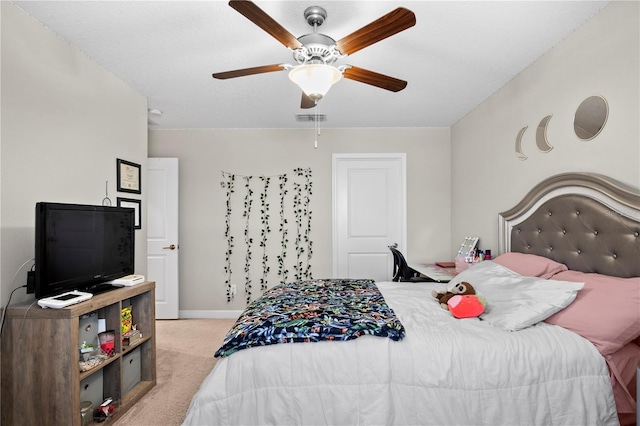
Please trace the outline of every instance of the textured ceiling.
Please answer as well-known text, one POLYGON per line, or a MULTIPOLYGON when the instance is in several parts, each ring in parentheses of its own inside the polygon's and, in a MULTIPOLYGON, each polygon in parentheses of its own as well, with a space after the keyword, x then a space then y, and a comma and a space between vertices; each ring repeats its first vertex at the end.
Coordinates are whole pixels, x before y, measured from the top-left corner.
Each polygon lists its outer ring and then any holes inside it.
MULTIPOLYGON (((296 37, 313 32, 304 19, 303 10, 315 4, 325 8, 329 15, 318 31, 338 40, 399 6, 405 7, 415 12, 417 25, 338 61, 336 65, 349 64, 408 81, 406 89, 395 93, 343 78, 319 103, 318 113, 328 116, 322 127, 450 127, 603 8, 609 1, 286 1, 262 1, 254 2, 296 37)), ((296 121, 295 114, 315 112, 300 109, 301 92, 289 79, 286 71, 222 80, 212 79, 211 73, 270 64, 295 63, 289 50, 223 1, 14 1, 17 6, 147 97, 149 108, 161 110, 162 116, 150 116, 150 129, 219 128, 307 128, 311 124, 296 121)))

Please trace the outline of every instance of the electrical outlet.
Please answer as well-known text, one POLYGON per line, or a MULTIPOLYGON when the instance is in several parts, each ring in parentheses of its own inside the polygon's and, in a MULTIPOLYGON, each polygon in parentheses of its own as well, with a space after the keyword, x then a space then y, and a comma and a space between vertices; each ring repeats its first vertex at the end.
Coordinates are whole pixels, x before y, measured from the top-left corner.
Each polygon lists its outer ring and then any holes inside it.
POLYGON ((234 295, 237 293, 237 288, 235 284, 231 284, 230 287, 231 294, 234 295))

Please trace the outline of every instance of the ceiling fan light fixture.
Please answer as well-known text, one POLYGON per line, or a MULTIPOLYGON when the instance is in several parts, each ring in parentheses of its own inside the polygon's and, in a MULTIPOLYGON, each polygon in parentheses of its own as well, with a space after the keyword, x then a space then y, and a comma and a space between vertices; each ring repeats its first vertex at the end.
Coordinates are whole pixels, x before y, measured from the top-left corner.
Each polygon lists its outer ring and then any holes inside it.
POLYGON ((324 64, 303 64, 292 69, 289 73, 289 78, 300 87, 305 94, 314 101, 321 99, 328 92, 330 88, 342 78, 342 72, 337 68, 333 66, 324 64))

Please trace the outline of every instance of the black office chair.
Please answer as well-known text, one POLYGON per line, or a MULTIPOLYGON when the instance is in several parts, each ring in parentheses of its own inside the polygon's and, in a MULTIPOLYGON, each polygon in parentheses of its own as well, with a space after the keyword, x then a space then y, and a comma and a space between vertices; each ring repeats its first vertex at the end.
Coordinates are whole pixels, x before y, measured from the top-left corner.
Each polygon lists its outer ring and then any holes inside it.
POLYGON ((409 267, 404 257, 401 252, 397 249, 397 245, 389 246, 389 248, 392 253, 394 258, 394 262, 393 275, 392 281, 396 282, 400 281, 407 282, 419 282, 434 281, 426 277, 421 276, 419 272, 409 267))

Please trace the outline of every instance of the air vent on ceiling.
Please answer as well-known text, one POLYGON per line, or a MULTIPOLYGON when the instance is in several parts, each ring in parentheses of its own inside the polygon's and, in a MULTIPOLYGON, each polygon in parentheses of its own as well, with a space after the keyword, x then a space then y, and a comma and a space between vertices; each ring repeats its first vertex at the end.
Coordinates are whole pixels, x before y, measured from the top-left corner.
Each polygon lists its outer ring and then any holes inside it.
POLYGON ((312 122, 316 121, 321 122, 325 122, 326 120, 326 114, 295 114, 296 120, 296 121, 301 122, 312 122))

